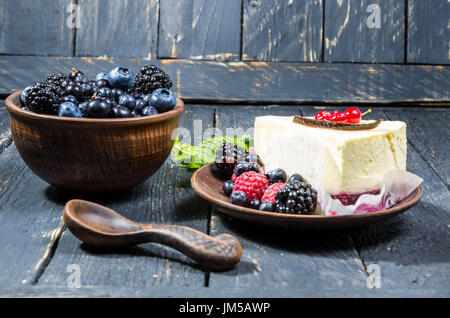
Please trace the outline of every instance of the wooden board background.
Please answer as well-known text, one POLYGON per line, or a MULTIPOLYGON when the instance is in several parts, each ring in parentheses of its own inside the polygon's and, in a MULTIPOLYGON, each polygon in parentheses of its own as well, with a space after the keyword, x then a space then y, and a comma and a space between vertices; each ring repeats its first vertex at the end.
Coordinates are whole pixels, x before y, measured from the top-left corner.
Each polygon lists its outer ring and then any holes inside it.
POLYGON ((236 61, 332 62, 450 64, 449 33, 450 3, 446 0, 270 0, 108 0, 3 0, 0 5, 0 54, 10 54, 52 56, 101 56, 154 58, 169 58, 203 60, 236 61), (380 12, 380 28, 369 28, 366 20, 372 15, 368 10, 369 5, 378 5, 380 12), (71 3, 76 5, 77 28, 68 27, 72 18, 71 3))

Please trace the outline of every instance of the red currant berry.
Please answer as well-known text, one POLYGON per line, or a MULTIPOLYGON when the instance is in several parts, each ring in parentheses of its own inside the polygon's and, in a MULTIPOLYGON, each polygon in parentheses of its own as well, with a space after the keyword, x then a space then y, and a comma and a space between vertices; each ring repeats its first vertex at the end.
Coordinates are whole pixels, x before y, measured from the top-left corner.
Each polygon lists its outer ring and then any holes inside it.
POLYGON ((330 121, 339 122, 346 122, 346 118, 347 120, 345 113, 341 112, 339 112, 336 110, 331 114, 330 121))
POLYGON ((331 114, 329 112, 325 111, 321 111, 317 113, 315 117, 316 120, 323 120, 328 121, 330 118, 331 114))
POLYGON ((361 113, 358 109, 354 107, 349 107, 345 112, 347 118, 347 122, 352 124, 356 124, 360 123, 361 117, 361 113))

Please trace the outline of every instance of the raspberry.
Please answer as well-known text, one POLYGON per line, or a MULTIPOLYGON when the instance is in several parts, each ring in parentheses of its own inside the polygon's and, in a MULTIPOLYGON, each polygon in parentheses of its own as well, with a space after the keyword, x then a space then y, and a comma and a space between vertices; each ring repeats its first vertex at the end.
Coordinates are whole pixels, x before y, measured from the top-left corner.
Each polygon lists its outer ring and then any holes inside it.
POLYGON ((274 183, 268 187, 264 193, 264 194, 261 199, 261 202, 269 201, 273 203, 274 205, 276 202, 275 197, 279 190, 285 186, 287 184, 283 183, 274 183))
POLYGON ((231 178, 232 181, 235 182, 237 178, 236 174, 233 173, 232 177, 231 178))
POLYGON ((233 191, 242 191, 247 194, 248 200, 250 201, 255 199, 260 200, 269 185, 269 181, 264 175, 257 173, 253 171, 248 171, 250 172, 245 172, 236 179, 233 191))

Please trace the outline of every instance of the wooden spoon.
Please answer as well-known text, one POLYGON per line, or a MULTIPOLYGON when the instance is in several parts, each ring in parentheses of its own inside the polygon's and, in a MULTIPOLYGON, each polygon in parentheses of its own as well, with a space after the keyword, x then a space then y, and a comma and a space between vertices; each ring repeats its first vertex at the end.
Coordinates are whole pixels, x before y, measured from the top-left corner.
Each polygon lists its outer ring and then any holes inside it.
POLYGON ((150 242, 159 243, 176 249, 198 263, 214 270, 222 270, 231 268, 240 261, 242 254, 242 246, 236 238, 228 234, 223 234, 213 237, 191 228, 177 225, 162 225, 140 224, 126 218, 109 208, 92 202, 81 200, 72 200, 67 202, 63 211, 63 219, 70 231, 82 241, 88 244, 104 247, 120 247, 150 242))

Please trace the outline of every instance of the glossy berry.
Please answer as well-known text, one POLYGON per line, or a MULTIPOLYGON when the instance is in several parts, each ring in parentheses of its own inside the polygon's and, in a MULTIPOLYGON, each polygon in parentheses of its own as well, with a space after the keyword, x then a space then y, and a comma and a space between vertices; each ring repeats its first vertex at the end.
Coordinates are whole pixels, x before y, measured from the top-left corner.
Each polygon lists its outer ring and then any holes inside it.
POLYGON ((234 183, 233 181, 229 180, 228 180, 224 182, 223 187, 223 191, 225 195, 229 197, 233 191, 234 183))
POLYGON ((112 93, 112 97, 116 100, 114 101, 118 102, 120 98, 124 93, 121 89, 115 88, 114 87, 111 91, 112 93))
POLYGON ((132 87, 134 83, 134 76, 132 72, 128 69, 123 67, 117 67, 115 68, 109 72, 109 82, 113 88, 119 88, 124 90, 128 89, 132 87))
POLYGON ((75 104, 76 105, 78 105, 79 102, 78 101, 75 97, 71 95, 68 95, 63 98, 64 100, 64 102, 71 102, 75 104))
POLYGON ((69 84, 69 85, 65 87, 64 91, 66 95, 70 95, 74 96, 77 100, 80 100, 81 99, 83 95, 83 91, 81 87, 79 85, 73 84, 69 84))
POLYGON ((95 99, 97 100, 91 100, 86 106, 84 113, 86 117, 93 118, 108 118, 110 114, 111 109, 111 105, 108 103, 100 99, 95 99))
POLYGON ((275 210, 275 204, 269 201, 263 201, 259 207, 259 210, 264 211, 270 212, 274 212, 275 210))
POLYGON ((356 124, 360 123, 361 117, 361 113, 358 108, 353 107, 349 107, 345 112, 347 121, 347 123, 356 124))
POLYGON ((129 109, 125 107, 120 106, 116 106, 112 108, 112 113, 113 117, 118 118, 123 118, 132 117, 132 115, 129 109))
POLYGON ((154 65, 144 65, 136 76, 135 78, 135 82, 133 87, 134 91, 144 94, 151 94, 155 90, 159 88, 163 88, 170 89, 173 84, 168 75, 163 71, 154 65))
POLYGON ((26 96, 27 98, 28 93, 32 88, 32 86, 30 86, 26 87, 22 92, 21 95, 20 100, 23 106, 24 104, 25 106, 26 100, 26 96))
POLYGON ((72 70, 70 74, 69 75, 69 79, 73 81, 75 81, 76 78, 81 75, 85 75, 84 74, 83 72, 78 70, 74 68, 72 68, 72 70))
POLYGON ((142 111, 146 106, 147 108, 147 104, 141 99, 136 99, 135 107, 134 110, 135 110, 139 113, 142 113, 142 111))
POLYGON ((329 112, 325 111, 321 111, 319 112, 315 115, 315 119, 318 120, 323 120, 327 121, 330 120, 331 114, 329 112))
POLYGON ((107 97, 112 98, 113 96, 112 90, 110 88, 106 87, 102 87, 96 92, 96 96, 99 97, 107 97))
POLYGON ((157 109, 151 106, 149 106, 145 107, 142 111, 142 116, 146 116, 157 115, 158 113, 157 109))
POLYGON ((248 171, 254 171, 258 173, 260 172, 260 168, 258 164, 255 162, 249 162, 249 166, 248 171))
POLYGON ((105 88, 103 87, 110 88, 111 88, 111 86, 108 80, 104 79, 100 79, 96 81, 96 83, 99 88, 105 88))
POLYGON ((96 81, 103 79, 107 80, 109 83, 109 74, 105 72, 100 72, 102 73, 98 73, 95 78, 95 82, 96 81))
POLYGON ((295 174, 291 175, 289 179, 288 178, 288 183, 293 181, 297 181, 304 182, 305 180, 301 175, 297 173, 298 174, 295 174))
POLYGON ((260 200, 256 199, 254 199, 250 201, 248 207, 254 209, 259 209, 259 208, 261 204, 260 200))
POLYGON ((169 90, 164 88, 159 88, 161 89, 156 89, 151 95, 149 102, 149 105, 155 107, 158 111, 160 113, 166 112, 171 110, 175 108, 177 102, 175 97, 173 93, 169 90))
POLYGON ((330 121, 336 122, 340 122, 345 123, 346 121, 346 117, 345 112, 341 112, 335 111, 331 114, 330 119, 330 121))
POLYGON ((278 183, 271 184, 265 191, 261 199, 261 201, 269 201, 275 204, 276 200, 275 199, 276 194, 277 196, 278 191, 286 185, 285 183, 277 182, 278 183))
POLYGON ((130 95, 126 94, 123 94, 119 99, 118 103, 119 105, 120 106, 125 107, 132 111, 135 107, 136 105, 136 101, 134 97, 130 95))
POLYGON ((80 110, 74 103, 70 102, 65 102, 61 104, 60 103, 58 115, 62 117, 70 117, 81 118, 82 116, 82 114, 80 110))
POLYGON ((253 171, 248 171, 250 172, 245 172, 236 179, 234 186, 234 191, 242 191, 246 193, 249 200, 256 199, 260 200, 269 185, 269 182, 265 176, 257 173, 253 171))
POLYGON ((85 109, 88 103, 89 102, 85 102, 78 104, 78 107, 83 114, 84 114, 85 109))
POLYGON ((241 206, 247 206, 248 198, 245 192, 241 191, 233 191, 230 196, 230 202, 233 204, 241 206))
POLYGON ((74 82, 77 83, 83 84, 84 83, 88 83, 88 81, 87 77, 81 74, 80 74, 75 78, 74 82))
POLYGON ((266 175, 269 180, 271 184, 279 182, 283 182, 282 183, 286 182, 287 176, 286 172, 282 169, 278 168, 270 171, 266 173, 266 175))
POLYGON ((244 173, 250 171, 250 164, 247 162, 240 162, 235 166, 233 171, 237 178, 238 177, 244 173))

